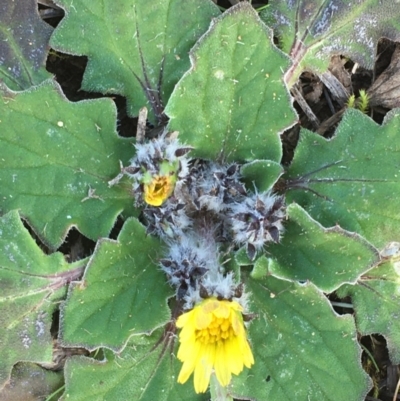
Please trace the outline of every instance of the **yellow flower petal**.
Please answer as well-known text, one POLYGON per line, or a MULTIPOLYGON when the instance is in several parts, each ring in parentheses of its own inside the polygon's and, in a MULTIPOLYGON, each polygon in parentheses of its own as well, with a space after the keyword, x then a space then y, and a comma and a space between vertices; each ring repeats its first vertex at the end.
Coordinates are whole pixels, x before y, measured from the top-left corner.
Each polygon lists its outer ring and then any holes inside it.
POLYGON ((231 312, 231 308, 230 307, 228 303, 227 305, 227 301, 219 301, 220 304, 219 307, 214 310, 214 315, 219 318, 224 318, 224 319, 228 318, 231 312))
POLYGON ((231 324, 235 334, 238 336, 242 335, 243 330, 244 332, 243 320, 241 316, 237 312, 233 312, 230 317, 231 317, 231 324))
POLYGON ((201 344, 196 344, 194 349, 192 348, 188 351, 192 353, 192 358, 187 358, 185 359, 179 374, 178 379, 178 383, 185 383, 193 372, 195 368, 197 360, 202 348, 201 344))
POLYGON ((215 348, 211 345, 204 345, 201 350, 203 354, 198 358, 194 373, 194 385, 196 393, 202 393, 206 392, 209 384, 215 357, 215 348))
POLYGON ((193 319, 194 315, 194 310, 192 310, 179 316, 176 322, 176 327, 181 328, 188 324, 187 323, 189 319, 193 319))
POLYGON ((240 349, 239 340, 236 338, 231 341, 225 345, 225 357, 226 363, 230 368, 233 374, 237 375, 242 372, 244 363, 243 364, 243 359, 242 354, 240 349))
POLYGON ((245 366, 249 368, 255 363, 253 355, 250 347, 247 341, 245 341, 243 345, 243 362, 245 366))
POLYGON ((187 355, 190 354, 194 357, 194 346, 197 345, 202 345, 194 338, 188 341, 184 342, 183 343, 182 341, 177 354, 177 358, 181 361, 185 361, 187 359, 187 355))
POLYGON ((200 310, 204 313, 208 314, 212 313, 217 309, 218 309, 220 305, 220 301, 214 298, 209 298, 205 300, 199 305, 199 310, 200 310))
MULTIPOLYGON (((195 312, 197 312, 195 316, 196 321, 195 322, 196 329, 200 330, 209 326, 212 320, 212 314, 206 310, 208 309, 206 308, 200 308, 200 309, 195 312)), ((213 305, 206 305, 208 307, 213 305)))
POLYGON ((222 386, 226 386, 230 383, 231 379, 232 366, 227 363, 227 356, 226 347, 224 343, 217 347, 216 351, 215 364, 215 371, 217 379, 222 386))
POLYGON ((181 341, 185 342, 194 335, 195 335, 194 322, 194 317, 191 317, 193 318, 187 320, 187 324, 184 326, 183 327, 180 333, 180 337, 181 341))

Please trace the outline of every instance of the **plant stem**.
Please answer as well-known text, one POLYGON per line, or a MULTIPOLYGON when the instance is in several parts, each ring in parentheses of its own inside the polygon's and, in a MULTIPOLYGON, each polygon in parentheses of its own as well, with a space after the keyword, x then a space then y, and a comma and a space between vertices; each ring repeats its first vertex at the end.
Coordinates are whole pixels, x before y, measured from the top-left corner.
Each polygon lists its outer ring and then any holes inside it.
POLYGON ((353 304, 349 303, 340 302, 332 301, 331 302, 331 303, 333 306, 347 308, 352 309, 354 308, 353 304))
POLYGON ((211 401, 233 401, 233 399, 228 393, 227 387, 225 387, 221 386, 216 377, 215 374, 212 374, 211 377, 210 389, 211 395, 211 401))

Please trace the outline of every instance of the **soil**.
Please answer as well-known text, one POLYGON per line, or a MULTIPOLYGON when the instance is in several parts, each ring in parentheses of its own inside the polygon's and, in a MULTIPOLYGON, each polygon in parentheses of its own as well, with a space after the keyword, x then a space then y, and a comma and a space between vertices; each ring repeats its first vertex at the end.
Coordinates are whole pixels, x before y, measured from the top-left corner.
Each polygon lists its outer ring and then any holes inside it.
MULTIPOLYGON (((370 98, 370 108, 367 113, 378 123, 382 123, 384 117, 389 110, 400 105, 400 45, 382 38, 378 46, 374 69, 370 70, 363 69, 347 58, 338 55, 332 58, 327 77, 323 79, 309 72, 304 72, 292 93, 296 100, 294 104, 299 116, 299 123, 282 135, 284 152, 282 161, 283 165, 289 165, 292 159, 301 127, 314 131, 327 138, 333 135, 345 108, 345 101, 332 88, 331 81, 336 82, 340 89, 358 97, 362 89, 367 91, 370 98)), ((364 351, 362 357, 363 367, 373 379, 374 387, 365 399, 370 401, 377 400, 385 401, 400 400, 400 396, 394 397, 399 376, 399 366, 391 365, 385 339, 378 334, 359 339, 364 351)), ((86 57, 80 57, 63 54, 51 50, 48 57, 46 67, 53 74, 69 100, 74 101, 103 97, 102 94, 86 92, 80 89, 82 78, 87 62, 86 57)), ((64 253, 70 262, 92 254, 95 243, 81 235, 77 230, 71 230, 66 240, 59 250, 64 253)), ((118 130, 120 135, 131 138, 136 132, 137 119, 127 116, 125 99, 119 96, 112 96, 118 110, 118 130)), ((39 1, 39 10, 44 20, 55 28, 62 18, 62 10, 55 8, 50 0, 39 1)), ((219 0, 214 2, 224 8, 229 8, 239 0, 219 0)), ((119 221, 113 230, 112 237, 116 238, 123 222, 119 221)), ((268 3, 262 0, 252 4, 257 8, 268 3)), ((349 313, 348 309, 335 308, 339 314, 349 313)), ((329 297, 333 301, 337 300, 334 293, 329 297)), ((72 350, 65 350, 65 354, 71 355, 72 350)), ((63 352, 58 349, 58 355, 63 352)))

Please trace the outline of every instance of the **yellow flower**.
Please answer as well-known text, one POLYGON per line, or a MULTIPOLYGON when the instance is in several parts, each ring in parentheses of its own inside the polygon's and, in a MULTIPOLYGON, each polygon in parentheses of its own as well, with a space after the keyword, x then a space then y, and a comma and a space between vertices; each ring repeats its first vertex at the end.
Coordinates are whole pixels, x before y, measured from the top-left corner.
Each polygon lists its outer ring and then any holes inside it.
POLYGON ((144 183, 144 199, 146 203, 152 206, 161 206, 165 201, 172 193, 174 189, 175 180, 173 176, 157 176, 152 177, 152 180, 148 183, 144 183))
POLYGON ((194 371, 194 386, 196 393, 202 393, 207 390, 213 369, 221 386, 227 386, 230 382, 232 373, 237 375, 242 371, 244 366, 250 368, 255 362, 248 342, 241 312, 243 309, 238 302, 224 300, 220 301, 215 298, 210 298, 203 301, 188 312, 183 314, 177 319, 176 326, 182 329, 179 336, 180 345, 177 356, 183 363, 178 379, 178 383, 185 383, 194 371))

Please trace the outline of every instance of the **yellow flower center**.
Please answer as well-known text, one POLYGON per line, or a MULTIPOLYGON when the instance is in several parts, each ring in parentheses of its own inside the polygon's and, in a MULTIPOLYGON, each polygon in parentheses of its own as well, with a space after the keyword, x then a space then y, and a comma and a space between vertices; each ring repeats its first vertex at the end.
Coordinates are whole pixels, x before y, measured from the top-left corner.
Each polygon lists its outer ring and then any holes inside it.
POLYGON ((174 180, 169 176, 154 176, 152 181, 149 183, 144 185, 144 199, 147 204, 154 206, 161 206, 165 201, 172 193, 174 189, 174 180))
POLYGON ((235 335, 229 319, 225 318, 218 318, 213 315, 212 317, 212 321, 207 328, 195 331, 196 340, 204 344, 220 344, 227 340, 232 339, 235 335))

